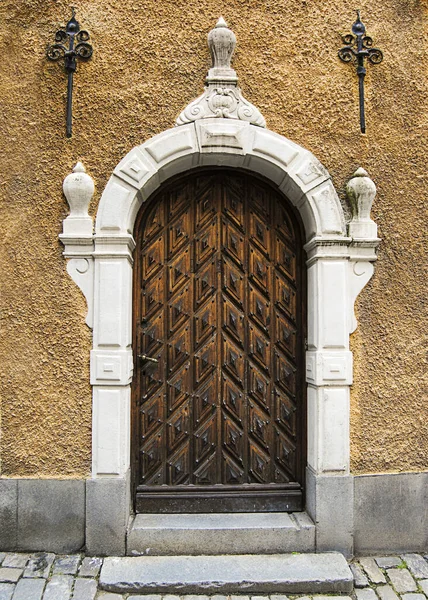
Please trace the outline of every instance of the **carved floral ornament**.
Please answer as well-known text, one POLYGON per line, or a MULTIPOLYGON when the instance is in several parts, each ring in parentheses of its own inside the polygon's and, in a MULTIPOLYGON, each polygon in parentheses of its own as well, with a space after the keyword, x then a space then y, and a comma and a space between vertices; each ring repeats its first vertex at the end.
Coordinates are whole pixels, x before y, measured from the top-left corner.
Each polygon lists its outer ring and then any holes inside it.
POLYGON ((261 127, 266 127, 266 123, 264 118, 256 107, 246 100, 237 84, 238 80, 236 73, 230 66, 232 57, 236 44, 236 35, 228 28, 224 19, 220 17, 215 27, 208 33, 208 44, 212 58, 213 66, 209 71, 206 80, 207 85, 204 93, 185 108, 176 120, 176 126, 187 124, 194 121, 213 117, 242 120, 261 127))

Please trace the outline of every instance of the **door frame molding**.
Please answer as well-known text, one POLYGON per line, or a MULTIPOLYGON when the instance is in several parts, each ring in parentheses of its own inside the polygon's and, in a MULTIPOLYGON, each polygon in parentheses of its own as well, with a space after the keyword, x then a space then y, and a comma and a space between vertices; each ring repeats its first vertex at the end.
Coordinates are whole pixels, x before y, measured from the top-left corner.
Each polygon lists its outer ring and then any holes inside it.
POLYGON ((93 347, 90 358, 90 380, 93 390, 92 455, 92 478, 128 478, 130 463, 130 388, 133 374, 132 335, 133 228, 140 207, 163 182, 176 175, 198 167, 220 166, 235 167, 263 175, 286 196, 299 212, 305 229, 307 261, 308 350, 306 354, 307 408, 307 509, 319 527, 335 516, 318 549, 342 549, 348 554, 352 543, 350 514, 353 510, 353 488, 349 483, 350 456, 349 409, 353 369, 349 338, 357 325, 354 313, 354 301, 373 274, 378 241, 375 223, 357 210, 350 224, 346 225, 343 209, 328 172, 310 152, 282 136, 244 121, 220 118, 208 118, 167 130, 131 150, 114 170, 102 195, 97 213, 94 236, 70 215, 61 239, 65 246, 64 256, 69 259, 68 272, 84 293, 88 303, 88 324, 93 327, 93 347), (330 505, 330 512, 322 507, 332 488, 326 479, 334 485, 335 503, 330 505), (341 528, 337 515, 341 509, 349 522, 341 528), (337 492, 339 481, 345 482, 337 492))

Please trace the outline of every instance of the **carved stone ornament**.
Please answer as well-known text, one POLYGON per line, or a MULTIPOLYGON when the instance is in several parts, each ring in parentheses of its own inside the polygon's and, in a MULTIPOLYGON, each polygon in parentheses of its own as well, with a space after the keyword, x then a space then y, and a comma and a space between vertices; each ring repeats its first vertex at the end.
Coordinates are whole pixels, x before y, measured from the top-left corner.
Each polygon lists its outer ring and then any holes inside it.
POLYGON ((94 190, 94 181, 86 172, 82 163, 78 162, 71 173, 64 179, 63 190, 70 208, 70 214, 63 220, 63 232, 58 236, 64 245, 64 255, 67 259, 67 271, 84 295, 88 306, 86 322, 89 327, 93 327, 93 291, 94 287, 93 232, 93 219, 88 214, 88 209, 94 190))
POLYGON ((377 225, 370 217, 370 213, 374 199, 376 195, 376 186, 364 169, 360 167, 354 174, 346 186, 346 191, 348 199, 350 203, 353 217, 349 225, 349 235, 354 238, 367 238, 372 239, 377 237, 377 225))
POLYGON ((264 118, 256 107, 246 100, 237 84, 238 80, 236 73, 230 66, 232 57, 236 44, 236 36, 228 27, 224 20, 221 16, 214 29, 208 33, 208 45, 212 56, 213 66, 209 71, 206 80, 207 85, 204 93, 185 108, 176 120, 177 127, 197 120, 215 117, 242 120, 261 127, 266 127, 266 123, 264 118))
POLYGON ((70 208, 70 217, 87 217, 89 204, 94 192, 94 183, 91 177, 86 173, 85 168, 81 162, 78 162, 73 169, 72 173, 65 178, 63 184, 63 190, 70 208))

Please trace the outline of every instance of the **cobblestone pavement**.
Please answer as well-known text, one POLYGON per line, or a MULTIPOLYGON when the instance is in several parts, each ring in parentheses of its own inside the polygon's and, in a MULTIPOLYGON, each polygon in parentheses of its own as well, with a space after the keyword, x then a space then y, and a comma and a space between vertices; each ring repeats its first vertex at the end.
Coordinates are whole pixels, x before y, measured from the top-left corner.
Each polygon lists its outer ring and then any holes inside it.
MULTIPOLYGON (((260 595, 220 596, 193 596, 116 594, 104 592, 98 589, 98 579, 103 559, 78 555, 61 556, 50 553, 39 553, 29 554, 0 552, 0 600, 198 600, 287 600, 287 596, 279 595, 264 596, 260 595)), ((336 598, 342 600, 428 600, 428 555, 414 554, 405 554, 357 558, 349 564, 354 576, 355 589, 351 595, 310 595, 304 596, 288 595, 289 600, 332 600, 336 598)))

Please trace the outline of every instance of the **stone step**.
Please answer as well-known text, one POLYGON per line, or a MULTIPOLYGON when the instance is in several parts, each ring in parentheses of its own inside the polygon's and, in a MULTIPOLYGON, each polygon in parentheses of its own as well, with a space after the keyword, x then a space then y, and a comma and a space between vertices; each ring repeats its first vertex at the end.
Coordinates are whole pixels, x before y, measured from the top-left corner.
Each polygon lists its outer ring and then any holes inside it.
POLYGON ((220 513, 218 514, 137 514, 128 531, 127 544, 127 554, 132 556, 139 555, 207 555, 230 554, 276 554, 290 552, 313 552, 315 548, 315 525, 306 513, 220 513))
POLYGON ((323 553, 319 554, 242 555, 109 557, 105 559, 100 576, 100 587, 104 590, 121 593, 160 594, 164 593, 179 594, 246 594, 250 593, 265 594, 278 593, 303 594, 351 592, 353 587, 353 578, 345 558, 339 553, 323 553))

